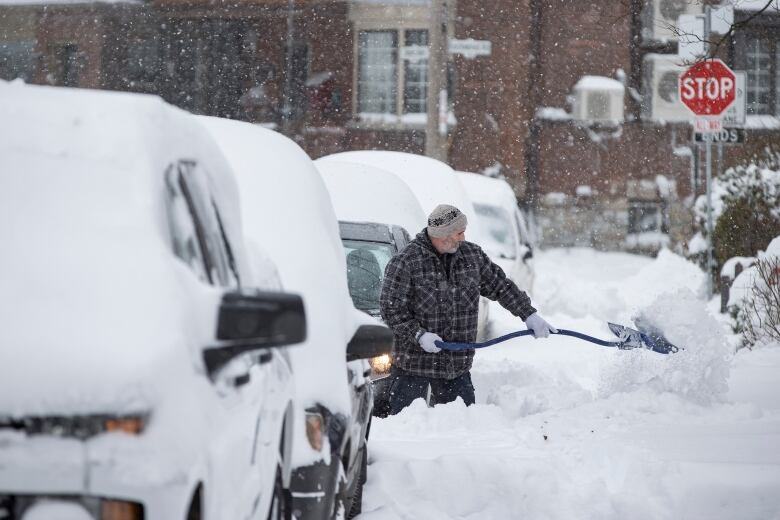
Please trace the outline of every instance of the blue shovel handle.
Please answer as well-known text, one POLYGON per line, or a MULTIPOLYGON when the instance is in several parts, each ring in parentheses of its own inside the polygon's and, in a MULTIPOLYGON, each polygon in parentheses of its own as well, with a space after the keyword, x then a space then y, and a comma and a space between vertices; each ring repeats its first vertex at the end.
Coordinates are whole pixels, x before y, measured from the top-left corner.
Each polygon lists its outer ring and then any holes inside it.
MULTIPOLYGON (((484 342, 476 343, 461 343, 440 341, 436 341, 435 345, 445 350, 454 351, 459 351, 471 349, 484 348, 518 337, 533 335, 533 330, 526 330, 513 332, 484 342)), ((551 333, 573 337, 606 347, 625 348, 631 348, 623 342, 617 341, 606 341, 575 331, 564 329, 558 329, 558 333, 551 333)))

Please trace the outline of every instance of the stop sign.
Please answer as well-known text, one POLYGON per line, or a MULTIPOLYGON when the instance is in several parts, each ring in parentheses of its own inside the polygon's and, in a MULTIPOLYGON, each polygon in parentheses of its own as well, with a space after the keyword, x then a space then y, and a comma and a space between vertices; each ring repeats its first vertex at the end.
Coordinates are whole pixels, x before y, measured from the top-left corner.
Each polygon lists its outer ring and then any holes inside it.
POLYGON ((701 116, 717 116, 727 109, 736 99, 736 77, 733 71, 718 58, 697 63, 680 75, 679 84, 679 92, 681 101, 695 114, 701 116))

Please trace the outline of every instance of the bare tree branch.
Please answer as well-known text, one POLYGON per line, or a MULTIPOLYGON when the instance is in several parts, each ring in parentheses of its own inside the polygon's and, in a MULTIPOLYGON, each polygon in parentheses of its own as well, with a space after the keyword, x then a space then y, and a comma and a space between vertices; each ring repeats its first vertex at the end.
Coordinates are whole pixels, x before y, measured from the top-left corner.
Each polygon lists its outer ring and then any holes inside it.
POLYGON ((750 24, 750 22, 771 9, 780 13, 780 8, 776 7, 772 7, 776 0, 766 0, 766 2, 761 8, 754 11, 748 16, 745 19, 731 23, 727 32, 716 39, 706 39, 699 35, 682 30, 670 23, 664 23, 665 27, 676 36, 679 40, 684 37, 690 41, 706 43, 708 50, 704 55, 693 62, 700 61, 714 58, 722 46, 729 41, 736 31, 750 24))

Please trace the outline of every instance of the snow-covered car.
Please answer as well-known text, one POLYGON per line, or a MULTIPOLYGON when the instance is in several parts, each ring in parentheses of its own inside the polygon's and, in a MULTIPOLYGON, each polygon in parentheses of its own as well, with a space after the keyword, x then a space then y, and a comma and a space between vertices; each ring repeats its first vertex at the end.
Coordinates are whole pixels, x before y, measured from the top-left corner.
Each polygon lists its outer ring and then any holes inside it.
POLYGON ((511 187, 505 180, 492 178, 483 175, 465 172, 457 172, 474 205, 483 240, 483 247, 495 263, 502 267, 508 277, 527 293, 531 294, 534 279, 533 250, 525 217, 517 204, 517 200, 511 187))
POLYGON ((285 349, 274 348, 303 341, 307 333, 302 298, 273 291, 275 286, 254 286, 247 270, 238 195, 230 167, 206 131, 187 114, 152 96, 0 83, 0 243, 0 271, 0 519, 177 520, 282 517, 288 494, 293 382, 285 349))
MULTIPOLYGON (((316 160, 315 164, 327 187, 339 222, 340 234, 347 258, 347 273, 350 295, 356 308, 380 319, 379 299, 386 266, 392 257, 410 242, 410 238, 427 226, 426 217, 417 199, 408 186, 393 173, 368 165, 330 160, 316 160)), ((388 354, 371 359, 371 377, 374 387, 374 415, 382 417, 386 416, 389 409, 389 378, 392 362, 388 354)))
MULTIPOLYGON (((361 164, 375 167, 393 173, 408 185, 420 204, 425 215, 430 214, 437 205, 444 203, 458 207, 467 217, 469 224, 466 234, 468 240, 483 246, 484 242, 477 220, 477 215, 472 202, 454 170, 445 163, 425 156, 395 151, 351 151, 333 154, 318 159, 318 163, 332 161, 361 164)), ((487 298, 479 297, 478 339, 485 339, 489 317, 489 307, 487 298)))
POLYGON ((362 504, 362 490, 367 470, 367 442, 373 402, 368 359, 391 351, 393 342, 392 332, 377 320, 355 309, 349 296, 344 252, 339 236, 338 223, 325 185, 308 155, 291 140, 278 133, 246 123, 214 118, 200 118, 222 148, 238 179, 247 240, 263 246, 277 263, 283 287, 303 294, 309 326, 306 348, 290 352, 296 383, 296 415, 294 432, 292 490, 293 513, 297 519, 326 519, 359 514, 362 504))

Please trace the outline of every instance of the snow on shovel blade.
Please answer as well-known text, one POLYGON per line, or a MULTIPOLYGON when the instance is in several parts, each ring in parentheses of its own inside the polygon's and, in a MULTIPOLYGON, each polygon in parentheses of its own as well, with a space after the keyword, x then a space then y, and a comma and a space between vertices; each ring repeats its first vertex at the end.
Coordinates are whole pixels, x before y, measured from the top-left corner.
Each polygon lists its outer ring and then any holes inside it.
POLYGON ((612 323, 607 323, 610 329, 619 339, 621 344, 618 348, 625 349, 644 348, 658 353, 665 354, 675 353, 679 351, 678 347, 670 343, 661 335, 654 331, 641 332, 624 326, 612 323))

